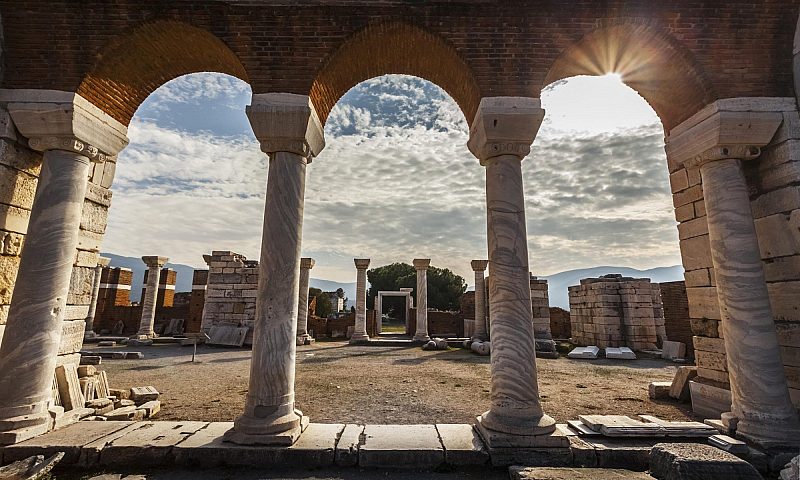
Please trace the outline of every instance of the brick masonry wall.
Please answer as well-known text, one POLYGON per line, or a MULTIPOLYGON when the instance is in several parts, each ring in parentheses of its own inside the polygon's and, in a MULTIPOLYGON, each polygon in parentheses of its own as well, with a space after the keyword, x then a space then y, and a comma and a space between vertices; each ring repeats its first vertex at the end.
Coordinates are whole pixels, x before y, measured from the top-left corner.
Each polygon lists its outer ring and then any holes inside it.
POLYGON ((685 284, 684 280, 675 282, 665 282, 659 284, 664 315, 667 338, 673 341, 683 342, 686 346, 687 356, 694 356, 693 342, 693 338, 689 313, 689 307, 685 284))
MULTIPOLYGON (((159 290, 156 302, 156 307, 170 307, 174 305, 175 288, 177 277, 177 273, 175 270, 167 268, 163 268, 160 273, 159 278, 159 290)), ((146 287, 149 269, 144 271, 143 284, 146 287)), ((146 288, 142 288, 140 298, 144 298, 146 288)))
MULTIPOLYGON (((772 141, 756 161, 745 163, 745 173, 751 193, 751 204, 780 344, 791 395, 794 403, 800 409, 800 120, 795 97, 770 100, 770 109, 783 112, 784 120, 772 141)), ((721 319, 711 255, 701 177, 698 168, 687 169, 668 160, 673 200, 678 227, 695 355, 699 378, 728 386, 727 362, 721 326, 721 319)))
POLYGON ((572 341, 579 345, 595 345, 601 348, 627 346, 634 350, 642 350, 653 349, 665 339, 664 322, 661 305, 652 303, 660 300, 660 293, 653 292, 658 288, 657 284, 652 284, 649 279, 637 279, 615 275, 609 275, 598 278, 582 279, 579 286, 569 286, 570 316, 572 341))
POLYGON ((203 309, 205 304, 206 291, 209 274, 209 270, 195 270, 193 273, 192 290, 190 295, 188 319, 185 330, 188 333, 199 333, 201 329, 203 309))
POLYGON ((793 96, 792 43, 800 0, 736 0, 711 4, 689 0, 658 2, 643 0, 577 0, 497 2, 485 1, 420 2, 415 0, 308 0, 264 3, 203 0, 175 3, 162 0, 83 0, 79 7, 72 1, 1 0, 0 4, 6 71, 1 84, 6 88, 43 88, 79 92, 126 124, 146 95, 168 80, 190 72, 215 71, 231 74, 249 82, 256 93, 271 91, 311 94, 323 119, 337 99, 358 82, 384 73, 407 73, 432 80, 448 90, 471 120, 481 96, 510 95, 537 96, 546 84, 568 75, 605 73, 598 68, 621 69, 634 64, 637 72, 628 79, 660 114, 668 130, 715 99, 750 96, 793 96))

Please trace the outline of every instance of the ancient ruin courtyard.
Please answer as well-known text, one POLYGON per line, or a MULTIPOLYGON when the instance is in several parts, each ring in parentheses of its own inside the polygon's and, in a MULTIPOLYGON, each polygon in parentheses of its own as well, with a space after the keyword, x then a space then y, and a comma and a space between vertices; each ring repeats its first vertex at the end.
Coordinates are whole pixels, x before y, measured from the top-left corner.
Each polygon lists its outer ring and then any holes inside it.
MULTIPOLYGON (((319 423, 408 424, 431 423, 472 423, 476 411, 488 410, 490 381, 489 358, 475 355, 468 350, 424 351, 418 348, 349 346, 346 341, 320 341, 297 349, 297 407, 319 423)), ((144 349, 145 359, 133 360, 104 360, 99 368, 107 371, 113 388, 127 388, 137 385, 154 385, 161 393, 162 409, 158 420, 232 421, 244 405, 251 353, 249 349, 230 349, 199 346, 196 364, 191 363, 192 348, 175 345, 155 345, 144 349)), ((683 420, 691 416, 691 405, 668 401, 654 401, 648 398, 648 384, 652 381, 672 381, 677 364, 659 359, 641 359, 630 361, 600 359, 591 361, 573 360, 563 356, 558 359, 537 359, 543 407, 561 424, 587 413, 628 415, 647 414, 670 420, 683 420)))

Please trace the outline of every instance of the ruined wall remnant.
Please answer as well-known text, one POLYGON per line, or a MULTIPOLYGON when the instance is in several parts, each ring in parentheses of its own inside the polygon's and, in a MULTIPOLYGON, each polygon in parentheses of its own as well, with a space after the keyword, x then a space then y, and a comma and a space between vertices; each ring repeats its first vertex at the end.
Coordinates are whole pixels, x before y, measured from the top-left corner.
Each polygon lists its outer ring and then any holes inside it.
POLYGON ((243 255, 229 251, 213 251, 211 255, 204 255, 205 260, 209 267, 208 279, 202 318, 201 329, 208 334, 213 326, 220 325, 247 326, 250 330, 245 343, 250 345, 255 317, 255 309, 258 285, 258 261, 248 261, 243 255))
POLYGON ((626 346, 638 351, 657 348, 666 338, 666 334, 659 287, 646 278, 639 279, 613 274, 594 278, 582 279, 579 285, 569 287, 570 313, 572 341, 580 345, 595 345, 601 348, 626 346))

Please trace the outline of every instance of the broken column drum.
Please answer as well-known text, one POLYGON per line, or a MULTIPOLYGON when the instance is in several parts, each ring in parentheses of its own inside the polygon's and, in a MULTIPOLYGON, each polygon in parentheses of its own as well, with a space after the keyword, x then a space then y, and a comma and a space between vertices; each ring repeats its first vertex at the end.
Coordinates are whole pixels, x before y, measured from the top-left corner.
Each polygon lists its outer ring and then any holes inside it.
POLYGON ((312 258, 301 258, 300 269, 299 292, 299 296, 297 320, 297 339, 298 345, 302 345, 311 341, 311 337, 307 331, 308 317, 309 313, 308 309, 309 285, 310 269, 314 268, 315 262, 312 258))
POLYGON ((488 260, 471 260, 471 266, 474 272, 475 286, 475 290, 474 305, 475 309, 474 320, 474 330, 471 340, 476 341, 484 341, 488 340, 488 334, 486 326, 486 309, 485 302, 486 294, 484 273, 488 264, 488 260))

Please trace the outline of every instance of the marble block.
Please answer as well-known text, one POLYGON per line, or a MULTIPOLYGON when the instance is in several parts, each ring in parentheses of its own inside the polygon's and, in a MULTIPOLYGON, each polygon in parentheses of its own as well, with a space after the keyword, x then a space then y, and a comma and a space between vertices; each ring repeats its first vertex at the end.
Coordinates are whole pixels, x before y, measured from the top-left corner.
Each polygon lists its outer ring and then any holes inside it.
POLYGON ((568 353, 568 358, 585 359, 596 359, 599 353, 600 349, 596 346, 588 346, 586 347, 577 347, 568 353))

